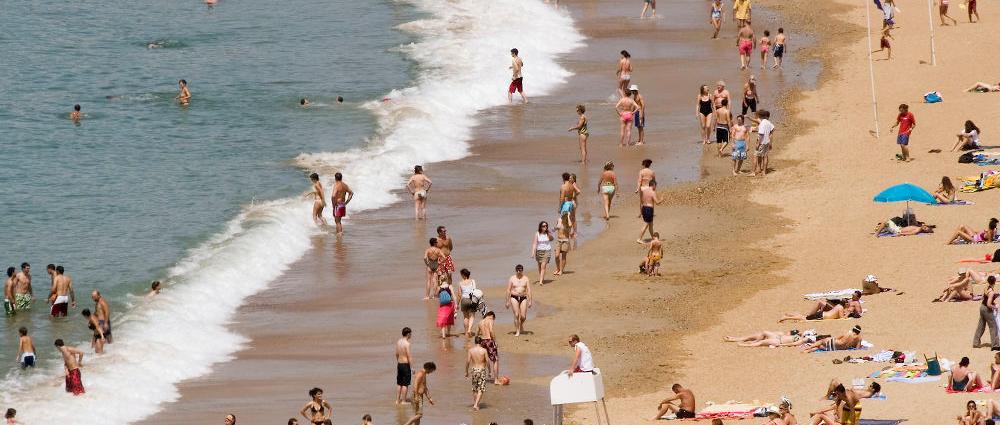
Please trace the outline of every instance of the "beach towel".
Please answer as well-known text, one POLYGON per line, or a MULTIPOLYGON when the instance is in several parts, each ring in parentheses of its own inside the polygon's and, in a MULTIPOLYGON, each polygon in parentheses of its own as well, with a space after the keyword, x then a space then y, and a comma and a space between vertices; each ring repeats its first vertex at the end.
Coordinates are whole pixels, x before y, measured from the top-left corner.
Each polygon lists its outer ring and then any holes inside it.
POLYGON ((971 393, 1000 393, 1000 388, 996 389, 991 388, 987 386, 984 386, 970 391, 966 390, 959 391, 949 388, 945 388, 946 393, 952 394, 971 393))
POLYGON ((974 202, 965 200, 955 200, 947 203, 943 203, 929 204, 927 205, 936 206, 956 206, 975 205, 974 202))
POLYGON ((824 292, 812 293, 803 295, 805 299, 812 300, 818 300, 825 299, 829 300, 834 299, 851 299, 855 291, 860 291, 860 289, 848 288, 847 289, 835 290, 824 292))
MULTIPOLYGON (((866 350, 870 349, 874 347, 874 345, 868 341, 862 340, 860 348, 854 348, 844 349, 832 350, 835 351, 853 351, 866 350)), ((813 352, 813 354, 825 352, 831 352, 825 349, 826 348, 822 348, 813 352)))
POLYGON ((924 102, 927 103, 938 103, 942 101, 943 100, 940 93, 936 91, 931 91, 933 92, 929 92, 924 95, 924 102))
POLYGON ((961 178, 963 185, 959 190, 965 193, 970 193, 987 190, 1000 186, 1000 171, 991 170, 980 173, 978 176, 970 176, 961 178))
POLYGON ((733 420, 748 419, 753 418, 755 412, 762 407, 758 405, 733 401, 730 401, 725 403, 715 404, 708 402, 706 407, 697 413, 695 418, 683 419, 679 419, 682 421, 705 421, 715 419, 733 420))
POLYGON ((856 425, 897 425, 906 421, 906 419, 859 419, 856 425))

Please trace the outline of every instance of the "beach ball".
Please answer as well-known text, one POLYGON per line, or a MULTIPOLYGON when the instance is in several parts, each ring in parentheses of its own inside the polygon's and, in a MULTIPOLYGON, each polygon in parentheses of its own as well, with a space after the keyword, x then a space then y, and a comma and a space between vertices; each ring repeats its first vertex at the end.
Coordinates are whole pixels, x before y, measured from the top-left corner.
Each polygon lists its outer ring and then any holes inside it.
POLYGON ((507 376, 502 376, 498 379, 502 386, 503 385, 509 385, 510 381, 510 378, 507 376))

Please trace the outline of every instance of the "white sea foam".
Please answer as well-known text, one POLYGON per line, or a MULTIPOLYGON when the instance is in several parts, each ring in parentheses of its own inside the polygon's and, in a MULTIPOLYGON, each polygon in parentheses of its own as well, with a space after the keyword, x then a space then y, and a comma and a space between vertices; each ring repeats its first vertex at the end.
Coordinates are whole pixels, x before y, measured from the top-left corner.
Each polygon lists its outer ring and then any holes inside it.
MULTIPOLYGON (((27 423, 121 424, 139 420, 158 411, 163 403, 178 399, 178 382, 209 373, 213 364, 229 360, 248 341, 225 327, 245 298, 262 290, 310 248, 310 237, 318 231, 309 218, 310 203, 296 198, 254 204, 230 222, 225 230, 189 253, 170 270, 169 287, 152 302, 136 301, 139 305, 115 320, 115 342, 104 356, 87 355, 82 373, 87 394, 76 398, 65 394, 61 381, 62 368, 49 341, 35 341, 44 361, 38 370, 28 376, 14 371, 3 380, 2 406, 17 407, 21 419, 27 423)), ((428 13, 427 18, 401 25, 400 29, 416 34, 421 41, 400 48, 421 68, 413 86, 388 93, 389 101, 376 100, 364 105, 378 117, 378 131, 360 147, 344 152, 303 154, 297 158, 297 165, 329 175, 332 170, 342 171, 358 197, 351 204, 351 213, 383 207, 399 200, 392 190, 399 188, 412 165, 462 158, 468 154, 468 144, 477 111, 506 103, 506 88, 510 80, 510 48, 518 48, 524 61, 525 87, 529 96, 545 95, 571 75, 555 61, 583 42, 568 16, 537 0, 408 0, 410 4, 428 13)))

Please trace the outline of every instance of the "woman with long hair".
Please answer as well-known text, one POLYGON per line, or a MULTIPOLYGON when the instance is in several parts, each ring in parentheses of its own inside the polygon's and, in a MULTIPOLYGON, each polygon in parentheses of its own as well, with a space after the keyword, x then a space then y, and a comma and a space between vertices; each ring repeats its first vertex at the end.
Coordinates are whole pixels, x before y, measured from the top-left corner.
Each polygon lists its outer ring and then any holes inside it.
POLYGON ((538 266, 539 279, 538 283, 543 285, 547 264, 551 261, 552 255, 552 243, 554 239, 547 222, 543 221, 538 224, 537 231, 533 238, 532 242, 531 251, 538 266))
POLYGON ((603 170, 598 183, 598 192, 602 198, 604 209, 604 219, 609 221, 610 215, 610 211, 612 200, 618 188, 618 185, 615 172, 613 171, 615 166, 613 161, 609 161, 604 164, 603 170))
POLYGON ((953 152, 960 149, 965 150, 972 150, 980 148, 980 137, 981 131, 971 120, 967 120, 964 125, 964 131, 957 134, 957 141, 951 150, 953 152))
POLYGON ((947 244, 970 243, 992 242, 996 240, 996 232, 998 221, 996 218, 990 218, 988 225, 987 230, 978 232, 968 227, 963 225, 958 228, 948 240, 947 244))
POLYGON ((957 191, 951 180, 948 176, 942 176, 940 187, 933 194, 938 203, 943 204, 954 203, 957 191))
POLYGON ((703 144, 710 144, 709 140, 711 132, 711 120, 710 118, 714 110, 712 103, 712 97, 710 93, 708 85, 702 85, 699 90, 699 94, 696 98, 696 116, 700 125, 701 140, 703 144))

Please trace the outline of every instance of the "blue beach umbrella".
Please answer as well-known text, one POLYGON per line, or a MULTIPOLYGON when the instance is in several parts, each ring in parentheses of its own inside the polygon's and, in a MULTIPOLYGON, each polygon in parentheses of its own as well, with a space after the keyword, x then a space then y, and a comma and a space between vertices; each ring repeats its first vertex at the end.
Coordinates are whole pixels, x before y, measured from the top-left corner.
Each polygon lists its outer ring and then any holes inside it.
POLYGON ((903 201, 907 202, 907 208, 904 214, 908 223, 912 218, 909 207, 909 201, 920 202, 928 204, 937 204, 936 198, 924 189, 915 185, 908 183, 903 183, 886 188, 872 199, 877 202, 899 202, 903 201))

